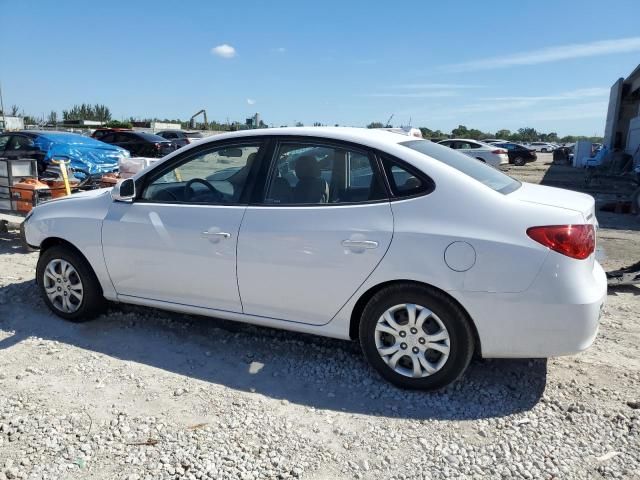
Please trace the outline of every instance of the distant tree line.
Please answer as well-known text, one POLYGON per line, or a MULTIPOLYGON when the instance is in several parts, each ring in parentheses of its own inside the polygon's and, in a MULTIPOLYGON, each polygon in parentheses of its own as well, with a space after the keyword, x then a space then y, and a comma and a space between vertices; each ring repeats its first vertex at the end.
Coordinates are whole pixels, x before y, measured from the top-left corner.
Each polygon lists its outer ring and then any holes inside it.
MULTIPOLYGON (((534 127, 524 127, 512 132, 511 130, 505 129, 501 129, 495 132, 489 132, 467 127, 464 125, 460 125, 448 133, 438 130, 432 130, 426 127, 419 128, 424 138, 433 139, 458 138, 463 138, 479 140, 492 138, 506 140, 516 142, 528 142, 537 141, 563 143, 571 143, 581 139, 587 139, 593 142, 601 142, 603 137, 595 136, 581 136, 569 135, 561 137, 555 132, 546 133, 537 131, 534 127)), ((384 125, 379 122, 373 122, 367 125, 367 128, 391 128, 391 125, 384 125)))
MULTIPOLYGON (((466 138, 480 140, 487 138, 493 138, 519 142, 542 141, 564 143, 574 142, 581 139, 585 139, 595 142, 602 142, 602 137, 577 136, 571 135, 561 137, 555 132, 538 132, 535 128, 525 127, 512 131, 505 129, 501 129, 495 132, 489 132, 460 125, 448 133, 438 130, 432 130, 426 127, 420 127, 423 137, 431 139, 460 138, 466 138)), ((93 120, 103 122, 108 126, 126 128, 137 122, 158 122, 180 124, 181 128, 186 129, 191 128, 188 120, 161 118, 139 118, 131 117, 127 120, 114 120, 110 110, 106 105, 82 103, 74 105, 68 110, 62 110, 62 120, 93 120)), ((195 128, 201 130, 228 131, 244 130, 252 127, 236 121, 222 123, 214 120, 207 123, 197 121, 195 128)), ((59 120, 57 111, 51 111, 47 117, 36 117, 22 114, 26 124, 43 125, 41 124, 57 125, 59 120)), ((386 125, 380 122, 370 122, 366 128, 391 128, 393 125, 386 125)), ((5 113, 13 116, 18 115, 20 108, 16 105, 11 105, 5 113)), ((261 120, 259 128, 267 128, 266 124, 261 120)), ((294 126, 305 126, 302 122, 297 121, 294 126)), ((314 122, 313 126, 323 126, 321 122, 314 122)))

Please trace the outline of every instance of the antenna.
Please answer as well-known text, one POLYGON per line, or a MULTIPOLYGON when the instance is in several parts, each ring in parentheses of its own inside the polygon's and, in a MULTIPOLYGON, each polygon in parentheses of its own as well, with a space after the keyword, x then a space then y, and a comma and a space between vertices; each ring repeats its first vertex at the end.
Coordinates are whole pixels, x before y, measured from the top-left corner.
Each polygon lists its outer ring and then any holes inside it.
POLYGON ((393 112, 387 121, 384 126, 390 125, 390 123, 392 119, 394 116, 393 112))

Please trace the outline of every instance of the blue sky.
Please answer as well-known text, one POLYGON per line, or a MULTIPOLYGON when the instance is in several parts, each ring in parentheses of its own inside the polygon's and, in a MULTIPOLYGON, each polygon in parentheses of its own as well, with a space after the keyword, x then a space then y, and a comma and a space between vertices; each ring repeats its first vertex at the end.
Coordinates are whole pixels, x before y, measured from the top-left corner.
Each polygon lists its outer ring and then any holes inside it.
POLYGON ((447 131, 460 124, 489 131, 530 126, 542 131, 590 135, 603 133, 609 87, 618 77, 627 75, 640 63, 640 29, 637 17, 637 1, 460 1, 456 2, 290 1, 112 1, 106 2, 72 1, 0 0, 0 79, 6 106, 17 103, 27 114, 40 115, 68 108, 77 102, 105 103, 117 118, 140 117, 187 117, 205 107, 211 120, 242 120, 257 111, 268 124, 320 123, 363 126, 372 121, 384 121, 394 113, 393 124, 411 124, 447 131))

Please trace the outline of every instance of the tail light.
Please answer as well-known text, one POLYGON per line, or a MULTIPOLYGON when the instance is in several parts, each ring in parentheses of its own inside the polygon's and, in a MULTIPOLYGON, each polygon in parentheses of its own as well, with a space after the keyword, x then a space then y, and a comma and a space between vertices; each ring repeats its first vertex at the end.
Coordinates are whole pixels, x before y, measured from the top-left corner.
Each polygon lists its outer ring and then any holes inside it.
POLYGON ((499 150, 494 150, 490 153, 497 154, 506 154, 507 152, 506 150, 498 149, 499 150))
POLYGON ((582 224, 578 225, 564 225, 542 226, 532 227, 527 229, 527 235, 534 240, 550 249, 569 257, 582 260, 587 258, 595 251, 595 230, 593 224, 582 224))

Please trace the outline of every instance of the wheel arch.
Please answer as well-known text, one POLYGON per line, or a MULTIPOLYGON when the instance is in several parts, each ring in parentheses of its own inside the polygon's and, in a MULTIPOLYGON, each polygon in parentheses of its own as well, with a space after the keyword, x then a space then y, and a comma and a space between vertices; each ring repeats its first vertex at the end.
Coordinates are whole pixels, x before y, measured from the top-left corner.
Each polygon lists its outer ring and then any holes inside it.
MULTIPOLYGON (((87 264, 97 279, 97 276, 94 267, 88 259, 82 252, 82 251, 69 241, 59 237, 47 237, 41 242, 40 247, 40 256, 42 256, 45 252, 53 247, 58 246, 62 246, 71 249, 75 253, 81 257, 87 264)), ((98 284, 102 292, 100 293, 104 294, 104 290, 100 281, 98 279, 98 284)), ((39 277, 38 279, 36 275, 36 282, 39 282, 39 277)))
POLYGON ((354 340, 359 338, 359 332, 360 318, 369 300, 378 292, 388 287, 399 284, 412 284, 438 293, 445 296, 452 302, 459 307, 464 314, 471 328, 473 335, 474 350, 476 355, 481 356, 482 352, 480 338, 475 323, 463 305, 445 291, 430 284, 413 280, 392 280, 375 285, 362 294, 355 304, 350 316, 349 333, 349 337, 354 340))

